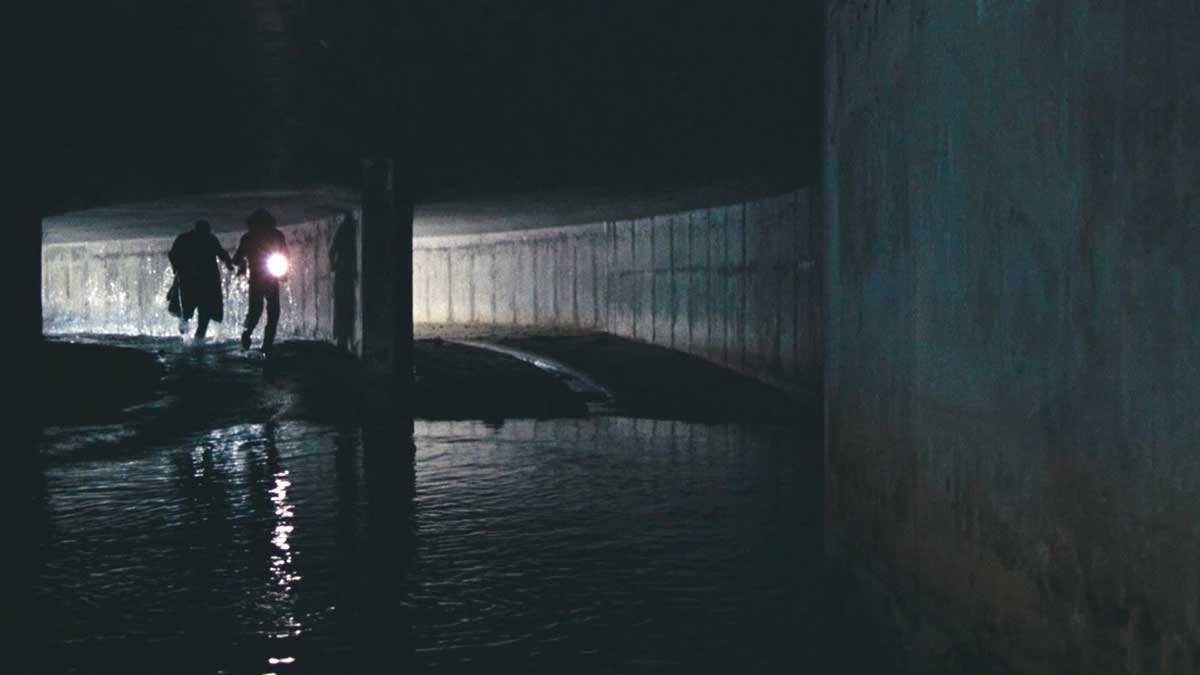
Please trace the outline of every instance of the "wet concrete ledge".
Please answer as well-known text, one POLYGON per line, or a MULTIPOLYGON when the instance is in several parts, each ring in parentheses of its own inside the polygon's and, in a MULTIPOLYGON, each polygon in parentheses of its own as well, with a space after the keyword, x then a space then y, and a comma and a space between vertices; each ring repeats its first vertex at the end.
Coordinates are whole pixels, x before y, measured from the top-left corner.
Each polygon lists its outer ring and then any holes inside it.
POLYGON ((125 408, 153 396, 165 371, 162 362, 154 353, 139 349, 99 344, 77 343, 51 340, 44 342, 41 357, 41 374, 37 381, 38 411, 36 424, 46 426, 96 424, 118 421, 125 408))
POLYGON ((809 431, 814 439, 820 436, 819 405, 795 391, 778 388, 690 354, 605 333, 588 333, 574 336, 536 336, 499 338, 499 344, 550 357, 586 374, 612 393, 615 412, 633 416, 717 423, 734 421, 794 425, 809 431))
MULTIPOLYGON (((819 434, 818 412, 800 405, 794 395, 688 355, 606 334, 579 333, 548 335, 476 335, 519 350, 549 356, 594 379, 613 394, 611 401, 574 387, 560 373, 544 370, 522 359, 493 350, 430 337, 414 341, 416 392, 412 413, 417 419, 500 421, 518 418, 580 417, 595 414, 614 414, 653 419, 710 422, 755 422, 797 427, 797 433, 819 434)), ((229 404, 225 414, 250 420, 282 417, 331 422, 363 422, 366 410, 367 385, 358 360, 327 343, 318 341, 285 341, 269 361, 243 352, 231 341, 194 347, 178 339, 118 336, 64 336, 47 341, 41 424, 55 425, 120 423, 130 406, 168 395, 181 387, 204 407, 207 399, 222 399, 229 404), (281 402, 244 396, 243 389, 261 386, 253 378, 290 383, 300 396, 281 402)))
MULTIPOLYGON (((476 419, 492 421, 515 418, 543 418, 611 414, 642 418, 712 423, 747 422, 794 426, 799 437, 816 438, 820 433, 819 409, 797 395, 686 354, 606 334, 582 333, 523 336, 473 333, 471 338, 555 359, 611 391, 612 400, 573 386, 569 377, 552 370, 544 370, 520 358, 478 346, 427 336, 414 341, 415 395, 413 414, 419 419, 476 419)), ((304 416, 343 408, 348 391, 362 396, 357 361, 322 343, 291 343, 285 345, 272 367, 293 372, 311 383, 304 416)))

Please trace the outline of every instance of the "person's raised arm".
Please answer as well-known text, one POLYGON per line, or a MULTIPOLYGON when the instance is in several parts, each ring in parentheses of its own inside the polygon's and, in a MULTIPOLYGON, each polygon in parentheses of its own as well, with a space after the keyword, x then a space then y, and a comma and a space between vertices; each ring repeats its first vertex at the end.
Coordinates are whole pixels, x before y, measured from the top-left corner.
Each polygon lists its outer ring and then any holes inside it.
POLYGON ((215 255, 225 264, 226 268, 232 270, 234 266, 233 262, 228 252, 221 245, 219 240, 213 235, 211 239, 215 255))
POLYGON ((247 254, 247 235, 243 235, 239 242, 239 244, 232 258, 232 262, 237 266, 239 275, 245 274, 246 270, 247 254))

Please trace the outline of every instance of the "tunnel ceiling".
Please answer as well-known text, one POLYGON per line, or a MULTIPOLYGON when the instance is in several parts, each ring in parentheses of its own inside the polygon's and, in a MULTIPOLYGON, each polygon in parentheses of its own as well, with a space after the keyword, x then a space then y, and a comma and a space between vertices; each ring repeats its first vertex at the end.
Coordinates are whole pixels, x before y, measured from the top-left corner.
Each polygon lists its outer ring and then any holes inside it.
POLYGON ((359 201, 356 193, 334 187, 307 190, 282 190, 200 195, 95 208, 52 216, 43 220, 45 243, 56 243, 166 237, 173 237, 190 228, 194 220, 203 219, 210 221, 215 233, 244 231, 246 216, 257 208, 265 208, 273 214, 280 225, 286 226, 333 215, 358 207, 359 201))
POLYGON ((127 0, 79 5, 55 23, 54 46, 28 73, 35 85, 40 159, 52 190, 50 212, 197 192, 218 192, 285 184, 358 184, 358 159, 369 149, 387 145, 387 132, 402 133, 399 111, 411 110, 414 134, 405 154, 426 171, 472 163, 481 168, 460 180, 465 186, 505 180, 513 172, 535 175, 538 189, 561 184, 568 173, 538 163, 569 160, 585 167, 607 163, 615 168, 576 183, 604 183, 658 160, 661 165, 647 183, 687 170, 703 177, 746 175, 748 165, 763 159, 815 176, 818 140, 820 12, 815 3, 784 4, 755 0, 736 5, 707 0, 682 5, 666 0, 618 0, 590 3, 487 3, 455 0, 394 3, 391 12, 404 12, 403 26, 389 27, 373 17, 381 2, 318 0, 213 0, 199 4, 127 0), (272 171, 292 172, 300 178, 264 179, 272 171), (411 75, 411 100, 403 90, 402 71, 411 75))
MULTIPOLYGON (((447 236, 556 227, 637 218, 746 201, 780 193, 796 187, 790 183, 757 179, 718 181, 674 191, 643 191, 599 189, 493 194, 417 205, 414 226, 414 236, 447 236)), ((260 206, 272 212, 281 225, 296 224, 358 208, 359 194, 344 188, 323 187, 305 190, 282 190, 208 194, 114 205, 58 214, 44 219, 44 243, 57 243, 171 237, 189 228, 196 219, 207 219, 217 233, 242 231, 246 215, 260 206)))

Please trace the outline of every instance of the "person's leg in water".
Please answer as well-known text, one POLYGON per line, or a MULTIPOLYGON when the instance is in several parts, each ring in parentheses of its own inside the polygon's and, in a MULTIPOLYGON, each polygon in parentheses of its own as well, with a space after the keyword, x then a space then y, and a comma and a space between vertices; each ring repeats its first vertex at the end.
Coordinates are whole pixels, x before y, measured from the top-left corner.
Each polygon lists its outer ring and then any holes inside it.
POLYGON ((185 335, 188 329, 188 324, 192 316, 192 312, 188 309, 195 309, 187 307, 186 301, 185 291, 189 290, 184 283, 180 280, 178 290, 181 313, 179 317, 178 329, 181 336, 185 335))
POLYGON ((203 343, 206 339, 206 334, 211 318, 209 312, 204 308, 198 308, 198 321, 194 337, 194 343, 203 343))
POLYGON ((249 349, 251 342, 251 335, 257 324, 262 314, 264 299, 264 289, 252 283, 249 289, 249 304, 248 311, 244 325, 244 329, 241 338, 241 344, 243 349, 249 349))
POLYGON ((264 331, 264 335, 262 347, 264 353, 269 354, 272 350, 281 310, 280 305, 280 290, 278 284, 270 284, 265 293, 267 316, 267 321, 264 331))

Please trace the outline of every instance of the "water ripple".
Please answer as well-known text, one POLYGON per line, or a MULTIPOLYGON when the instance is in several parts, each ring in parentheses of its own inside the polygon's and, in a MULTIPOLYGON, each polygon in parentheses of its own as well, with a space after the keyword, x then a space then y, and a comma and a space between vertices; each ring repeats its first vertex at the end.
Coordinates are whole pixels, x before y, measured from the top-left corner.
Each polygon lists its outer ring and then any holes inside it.
MULTIPOLYGON (((819 514, 809 510, 819 477, 785 430, 618 419, 509 422, 498 429, 473 422, 418 423, 415 460, 362 432, 298 422, 235 424, 190 436, 186 445, 121 457, 52 462, 37 470, 41 497, 25 501, 28 605, 33 608, 26 638, 43 653, 47 670, 69 672, 118 663, 143 672, 310 672, 373 671, 383 663, 458 671, 468 664, 505 663, 536 671, 667 672, 724 664, 739 672, 783 672, 791 636, 801 629, 801 610, 810 600, 819 550, 819 514)), ((117 429, 54 431, 44 443, 68 449, 122 432, 117 429)))

